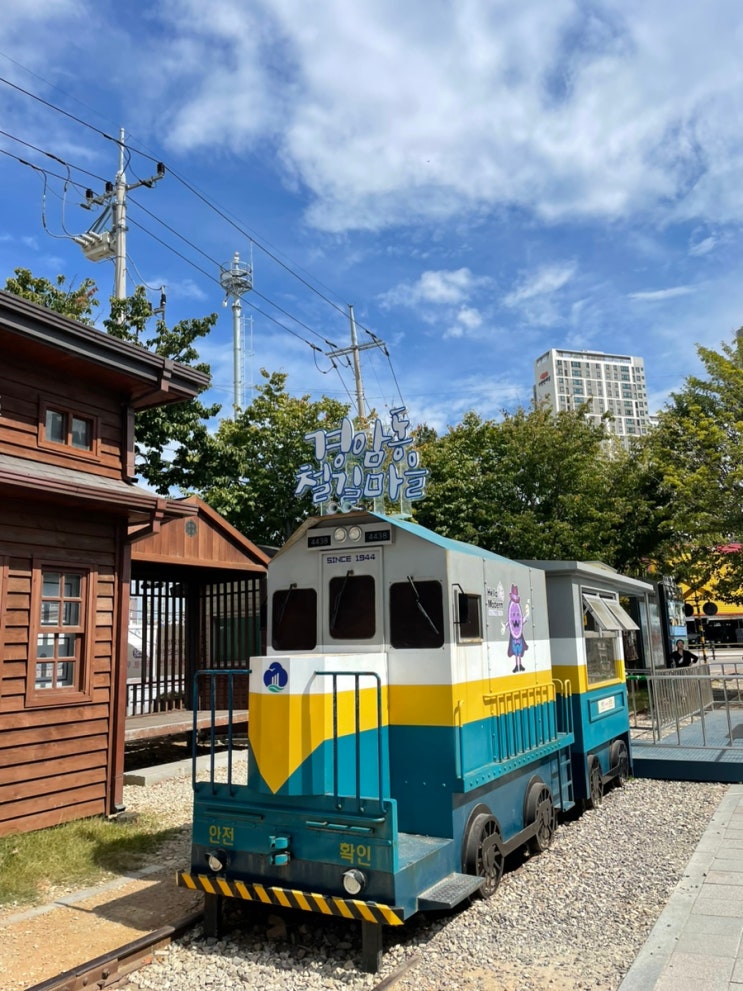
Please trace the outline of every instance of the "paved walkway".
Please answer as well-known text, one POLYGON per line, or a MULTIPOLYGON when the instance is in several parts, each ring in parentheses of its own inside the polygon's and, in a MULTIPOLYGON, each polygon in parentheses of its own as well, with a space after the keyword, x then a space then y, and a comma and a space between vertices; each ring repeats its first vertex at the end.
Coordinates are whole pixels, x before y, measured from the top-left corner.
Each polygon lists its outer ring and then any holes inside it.
POLYGON ((743 784, 734 784, 729 787, 684 873, 643 948, 620 986, 619 991, 743 991, 743 784))

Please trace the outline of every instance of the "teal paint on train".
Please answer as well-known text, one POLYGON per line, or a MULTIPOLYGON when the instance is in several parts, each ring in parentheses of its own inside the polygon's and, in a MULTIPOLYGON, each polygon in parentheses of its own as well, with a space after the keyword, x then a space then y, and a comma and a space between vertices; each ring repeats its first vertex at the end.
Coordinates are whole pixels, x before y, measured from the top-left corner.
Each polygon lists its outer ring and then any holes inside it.
POLYGON ((610 772, 610 749, 612 741, 620 739, 626 741, 628 753, 631 755, 629 713, 626 684, 622 681, 573 695, 572 700, 575 730, 575 743, 573 751, 573 774, 576 799, 584 800, 589 797, 588 756, 593 755, 598 759, 603 776, 610 772))

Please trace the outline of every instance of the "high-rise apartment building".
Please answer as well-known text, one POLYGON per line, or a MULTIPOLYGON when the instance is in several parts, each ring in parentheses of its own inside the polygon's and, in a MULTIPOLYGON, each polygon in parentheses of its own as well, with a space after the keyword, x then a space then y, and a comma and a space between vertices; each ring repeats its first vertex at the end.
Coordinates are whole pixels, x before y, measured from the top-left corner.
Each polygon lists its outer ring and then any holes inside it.
POLYGON ((605 413, 610 412, 612 419, 604 421, 607 431, 614 433, 626 446, 631 438, 646 434, 651 424, 648 406, 644 361, 638 357, 590 351, 551 349, 535 361, 534 396, 538 404, 547 400, 555 411, 575 409, 586 403, 589 418, 598 424, 605 413))

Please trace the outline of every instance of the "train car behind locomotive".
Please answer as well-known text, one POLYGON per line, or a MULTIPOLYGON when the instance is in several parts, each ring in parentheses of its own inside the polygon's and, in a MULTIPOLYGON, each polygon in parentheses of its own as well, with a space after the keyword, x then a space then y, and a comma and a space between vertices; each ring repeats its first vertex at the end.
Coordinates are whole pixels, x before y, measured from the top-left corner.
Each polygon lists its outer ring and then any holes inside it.
POLYGON ((628 772, 629 728, 621 668, 608 671, 602 685, 587 685, 578 670, 587 660, 579 651, 556 672, 552 667, 546 570, 442 537, 411 522, 364 511, 307 520, 271 561, 268 582, 268 652, 253 661, 250 677, 248 781, 195 781, 192 869, 178 873, 179 884, 204 890, 207 931, 218 933, 222 899, 227 897, 360 920, 362 932, 362 968, 376 972, 381 961, 383 925, 399 926, 419 911, 449 909, 471 896, 492 896, 500 880, 506 855, 526 844, 536 853, 550 845, 558 814, 581 800, 594 805, 605 783, 628 772), (587 697, 576 706, 574 688, 587 697), (592 730, 574 723, 591 718, 592 730))

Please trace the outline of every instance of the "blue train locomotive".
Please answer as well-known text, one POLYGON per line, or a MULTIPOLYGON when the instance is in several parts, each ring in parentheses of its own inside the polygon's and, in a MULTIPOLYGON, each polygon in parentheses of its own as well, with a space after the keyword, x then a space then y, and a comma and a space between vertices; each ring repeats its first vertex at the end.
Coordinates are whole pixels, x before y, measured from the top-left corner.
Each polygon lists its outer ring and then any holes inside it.
POLYGON ((582 578, 561 593, 560 576, 543 563, 516 562, 476 547, 442 537, 411 522, 366 511, 308 519, 271 561, 268 579, 268 652, 253 660, 249 683, 249 762, 246 782, 233 780, 231 767, 226 781, 195 779, 191 869, 179 872, 178 884, 205 892, 206 931, 217 934, 225 897, 361 921, 363 969, 374 973, 381 962, 383 925, 398 926, 419 911, 449 909, 472 896, 491 897, 499 884, 506 855, 526 844, 536 853, 550 845, 558 816, 578 803, 598 805, 605 785, 630 771, 629 726, 619 623, 632 623, 613 592, 587 590, 582 578), (558 637, 551 633, 548 582, 555 581, 558 637), (574 584, 582 591, 579 605, 571 597, 574 584))

